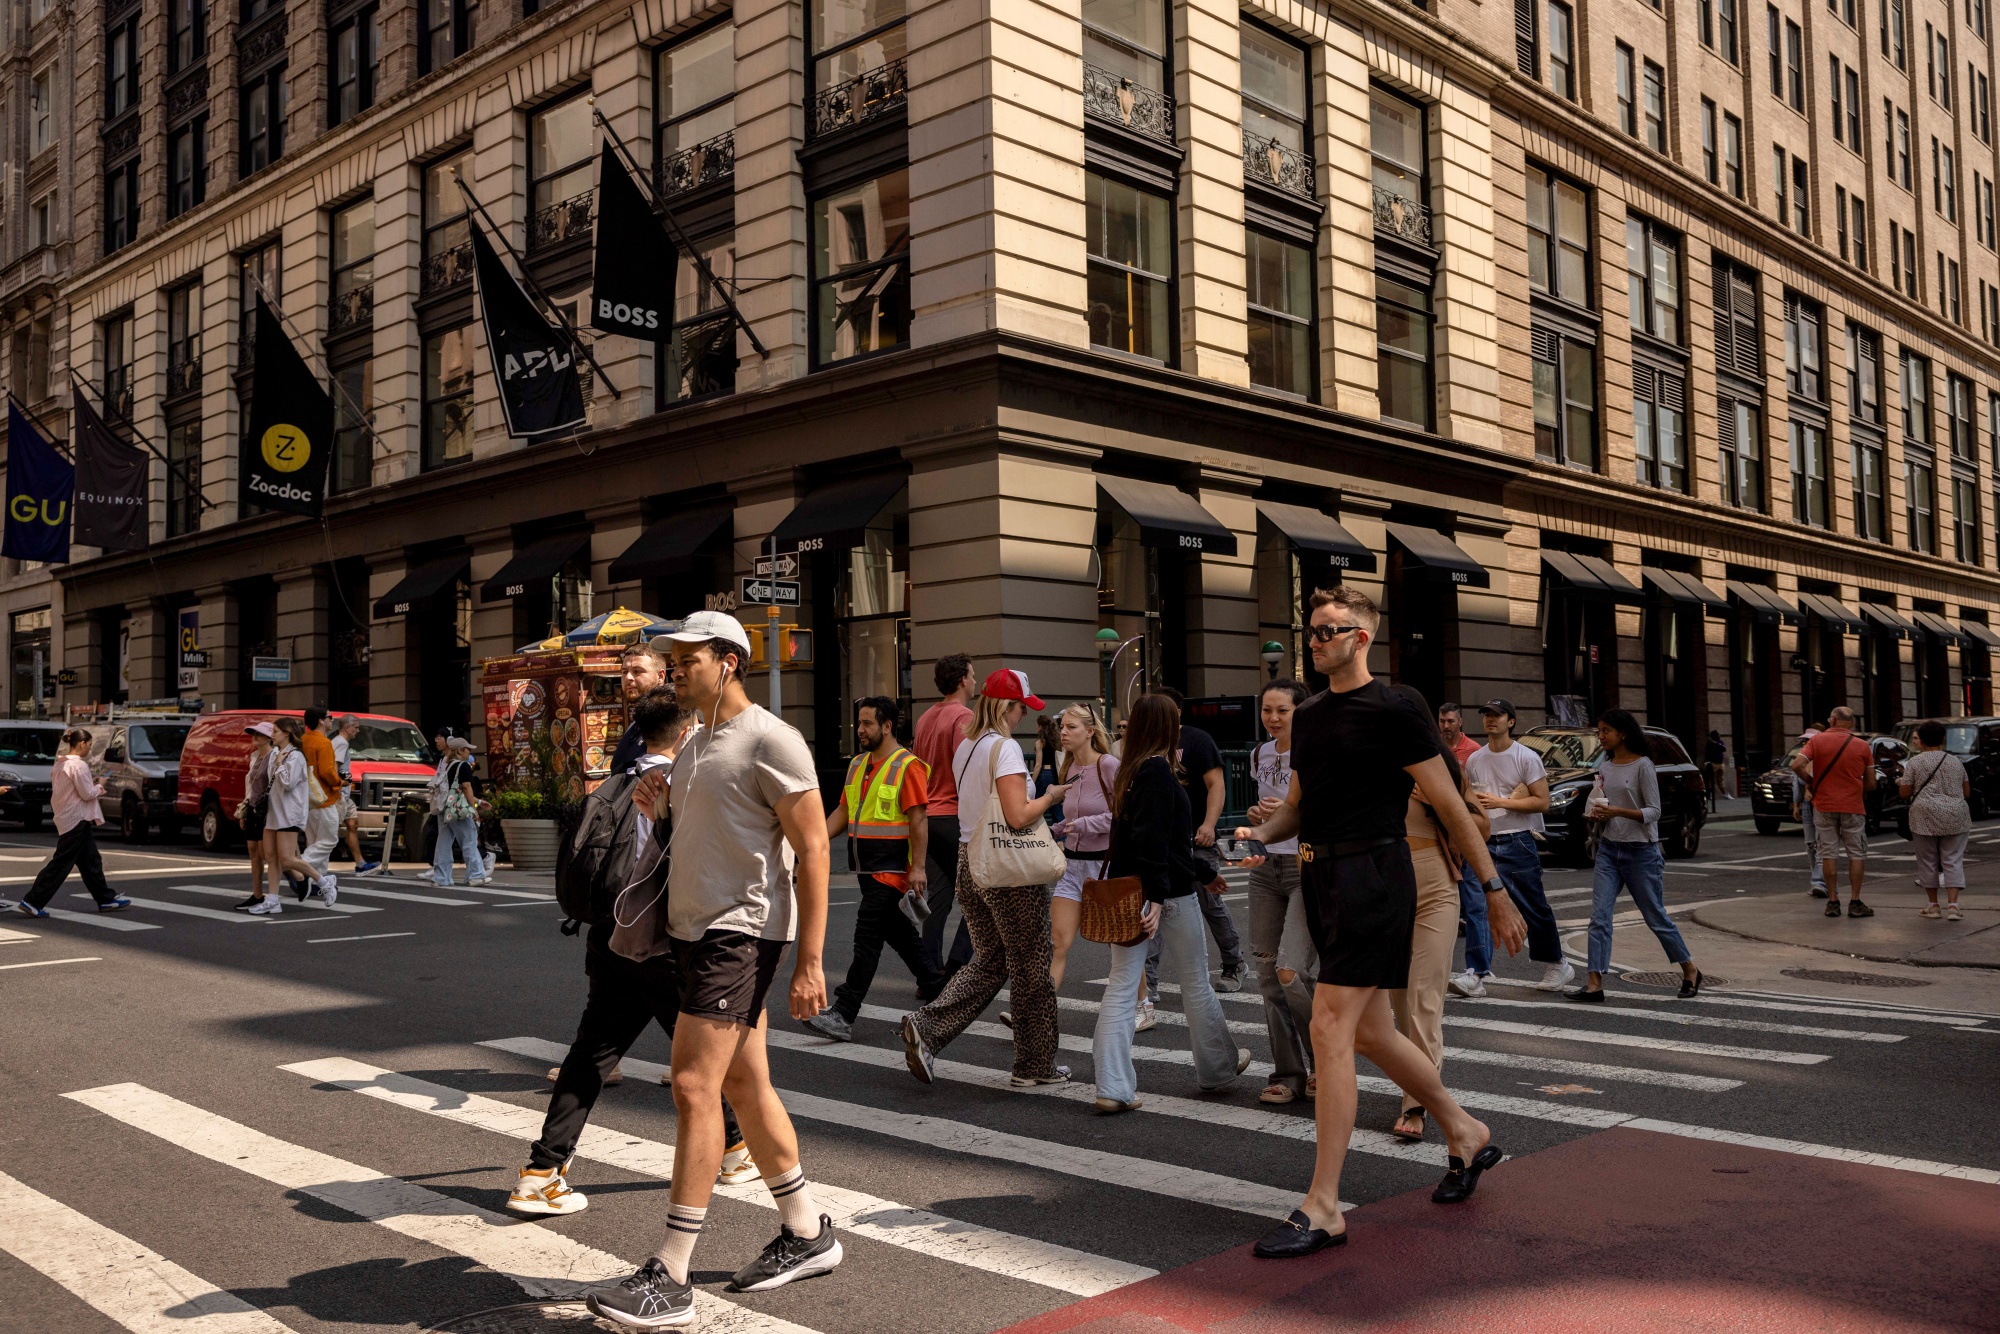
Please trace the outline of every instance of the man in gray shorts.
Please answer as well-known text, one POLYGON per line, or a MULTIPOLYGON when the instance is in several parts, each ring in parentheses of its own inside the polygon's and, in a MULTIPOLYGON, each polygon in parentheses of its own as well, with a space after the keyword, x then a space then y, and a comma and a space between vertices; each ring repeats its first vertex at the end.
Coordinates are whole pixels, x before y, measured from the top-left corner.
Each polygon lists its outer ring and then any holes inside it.
POLYGON ((1871 917, 1874 911, 1861 901, 1866 855, 1866 793, 1874 784, 1873 754, 1869 742, 1855 733, 1855 714, 1847 707, 1837 707, 1829 714, 1829 727, 1807 742, 1790 767, 1806 781, 1814 812, 1817 844, 1828 897, 1825 916, 1842 916, 1836 868, 1838 855, 1844 851, 1849 865, 1850 901, 1845 915, 1852 918, 1871 917))

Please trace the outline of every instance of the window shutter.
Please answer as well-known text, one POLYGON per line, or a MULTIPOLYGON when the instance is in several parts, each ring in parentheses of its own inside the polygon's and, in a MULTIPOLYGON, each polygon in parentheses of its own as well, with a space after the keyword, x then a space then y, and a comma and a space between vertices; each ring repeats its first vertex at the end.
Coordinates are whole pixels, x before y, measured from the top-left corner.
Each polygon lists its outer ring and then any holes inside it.
POLYGON ((1659 393, 1658 402, 1664 407, 1684 416, 1686 408, 1685 383, 1683 376, 1665 371, 1657 371, 1659 393))
POLYGON ((1518 69, 1531 79, 1538 77, 1538 67, 1535 25, 1534 0, 1515 0, 1516 56, 1518 69))
POLYGON ((1737 448, 1735 402, 1725 397, 1717 400, 1717 437, 1720 450, 1733 454, 1737 448))
POLYGON ((1736 371, 1746 376, 1762 378, 1761 347, 1758 332, 1756 290, 1748 280, 1739 275, 1732 275, 1733 303, 1735 325, 1733 343, 1736 371))
POLYGON ((1733 341, 1734 327, 1732 303, 1733 293, 1730 269, 1727 262, 1717 257, 1713 259, 1712 276, 1712 301, 1716 342, 1716 361, 1719 371, 1728 369, 1734 364, 1733 341))
POLYGON ((1538 328, 1531 330, 1531 355, 1533 359, 1550 363, 1558 363, 1557 337, 1552 333, 1538 328))

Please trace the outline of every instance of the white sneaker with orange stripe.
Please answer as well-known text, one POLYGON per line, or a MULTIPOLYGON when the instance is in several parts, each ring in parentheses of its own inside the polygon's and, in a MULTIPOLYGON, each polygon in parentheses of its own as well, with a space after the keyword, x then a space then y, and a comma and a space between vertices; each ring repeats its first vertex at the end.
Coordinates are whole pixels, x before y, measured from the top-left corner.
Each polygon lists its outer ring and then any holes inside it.
POLYGON ((505 1206, 512 1212, 542 1216, 576 1214, 587 1208, 587 1197, 569 1186, 564 1175, 568 1164, 559 1169, 545 1169, 523 1168, 505 1206))

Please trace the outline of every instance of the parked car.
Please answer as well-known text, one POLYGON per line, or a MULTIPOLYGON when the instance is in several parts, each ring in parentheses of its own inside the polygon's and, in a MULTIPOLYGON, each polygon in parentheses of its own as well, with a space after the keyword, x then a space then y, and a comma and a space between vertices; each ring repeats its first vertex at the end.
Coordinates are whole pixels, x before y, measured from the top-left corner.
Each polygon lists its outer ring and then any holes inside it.
MULTIPOLYGON (((1946 730, 1945 750, 1961 759, 1971 786, 1969 801, 1972 819, 1984 819, 2000 808, 2000 716, 1939 718, 1946 730)), ((1899 741, 1914 750, 1916 730, 1924 718, 1898 724, 1894 734, 1899 741)))
MULTIPOLYGON (((233 812, 242 799, 251 746, 245 727, 252 723, 302 715, 300 710, 232 710, 203 715, 191 727, 182 750, 175 808, 181 818, 197 820, 201 846, 215 851, 241 837, 233 812)), ((390 818, 401 809, 405 795, 419 795, 435 772, 435 758, 413 722, 399 717, 356 712, 361 727, 350 748, 350 767, 360 834, 365 845, 385 839, 393 849, 398 823, 390 818)))
MULTIPOLYGON (((1891 825, 1907 838, 1907 802, 1896 790, 1904 762, 1909 758, 1910 748, 1894 736, 1878 733, 1856 732, 1870 746, 1877 775, 1876 791, 1866 794, 1867 832, 1872 835, 1891 825)), ((1774 835, 1786 824, 1798 822, 1792 811, 1792 763, 1801 748, 1794 746, 1775 767, 1752 780, 1750 793, 1755 827, 1759 834, 1774 835)))
POLYGON ((18 822, 27 830, 38 830, 51 816, 52 768, 60 750, 65 724, 59 721, 15 719, 0 725, 0 819, 18 822))
MULTIPOLYGON (((1605 757, 1593 728, 1540 726, 1516 739, 1539 752, 1549 776, 1550 806, 1545 816, 1544 855, 1564 865, 1587 865, 1590 822, 1584 818, 1584 808, 1596 776, 1596 769, 1605 757)), ((1664 854, 1673 859, 1696 855, 1706 817, 1706 780, 1680 741, 1664 728, 1645 727, 1661 789, 1659 831, 1664 854)))
POLYGON ((71 723, 91 730, 95 740, 89 762, 94 777, 105 790, 99 803, 108 822, 115 822, 125 842, 142 842, 156 825, 164 838, 178 837, 182 824, 176 805, 180 760, 186 736, 199 714, 149 714, 125 715, 108 710, 103 722, 91 716, 72 716, 71 723))

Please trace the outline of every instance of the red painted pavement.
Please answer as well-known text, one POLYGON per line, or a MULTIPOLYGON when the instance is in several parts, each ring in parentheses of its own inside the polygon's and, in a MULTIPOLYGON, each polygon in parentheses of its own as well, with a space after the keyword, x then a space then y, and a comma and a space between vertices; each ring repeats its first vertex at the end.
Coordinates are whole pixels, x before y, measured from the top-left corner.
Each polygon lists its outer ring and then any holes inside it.
POLYGON ((1486 1173, 1472 1202, 1457 1208, 1432 1204, 1427 1188, 1349 1211, 1350 1243, 1302 1261, 1258 1261, 1247 1245, 1014 1326, 1007 1334, 1284 1334, 1539 1334, 1565 1327, 1605 1334, 1628 1332, 1753 1331, 1758 1334, 1898 1334, 1903 1331, 2000 1330, 2000 1187, 1619 1128, 1508 1162, 1486 1173))

